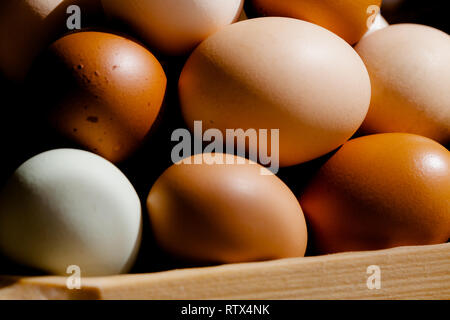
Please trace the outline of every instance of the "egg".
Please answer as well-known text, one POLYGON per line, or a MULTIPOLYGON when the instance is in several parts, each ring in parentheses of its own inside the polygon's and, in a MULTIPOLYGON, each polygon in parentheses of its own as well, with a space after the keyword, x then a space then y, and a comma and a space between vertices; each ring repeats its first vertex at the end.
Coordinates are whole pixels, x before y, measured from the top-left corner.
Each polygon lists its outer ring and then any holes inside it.
POLYGON ((56 149, 39 154, 26 161, 15 172, 0 194, 0 251, 15 262, 53 274, 66 275, 68 266, 79 266, 82 276, 111 275, 128 271, 134 262, 140 243, 142 223, 140 201, 132 185, 122 173, 110 162, 92 153, 74 149, 56 149))
POLYGON ((175 164, 165 171, 152 187, 147 200, 147 206, 153 231, 157 242, 164 250, 173 256, 190 262, 203 263, 231 263, 304 256, 307 240, 307 231, 302 210, 295 196, 282 181, 265 168, 251 161, 229 155, 205 153, 196 155, 175 164), (266 173, 261 175, 261 169, 266 173))
POLYGON ((295 18, 308 21, 321 26, 337 34, 351 44, 357 43, 366 32, 373 21, 373 17, 379 12, 381 4, 381 0, 296 0, 248 0, 249 11, 258 16, 279 16, 295 18))
POLYGON ((376 17, 373 23, 369 29, 365 34, 364 37, 365 37, 373 33, 374 32, 387 27, 389 26, 389 24, 383 16, 379 13, 376 17))
MULTIPOLYGON (((353 48, 336 35, 314 24, 290 18, 268 17, 242 21, 226 27, 200 44, 190 57, 184 67, 179 80, 179 93, 182 112, 187 125, 192 129, 196 120, 202 121, 204 130, 219 129, 225 136, 227 129, 239 128, 244 130, 253 129, 259 130, 272 129, 279 130, 279 158, 281 166, 289 166, 308 161, 326 154, 341 145, 353 135, 365 118, 370 102, 371 92, 369 76, 363 63, 353 48)), ((259 147, 261 155, 268 146, 262 142, 259 147)))
POLYGON ((430 27, 412 24, 397 24, 378 31, 361 40, 356 49, 367 66, 372 84, 372 99, 368 114, 362 128, 363 133, 405 132, 422 135, 433 139, 443 144, 450 143, 450 35, 430 27))
POLYGON ((120 0, 102 0, 105 11, 109 16, 123 22, 133 30, 148 44, 164 54, 174 56, 186 54, 207 37, 225 26, 234 22, 239 18, 243 5, 243 0, 130 0, 126 1, 120 0))
POLYGON ((98 17, 101 15, 101 7, 100 0, 0 0, 0 72, 11 81, 18 82, 23 82, 36 56, 60 35, 68 31, 67 24, 67 20, 71 15, 66 13, 69 6, 76 5, 81 8, 81 26, 85 27, 91 24, 85 22, 98 17))
POLYGON ((41 105, 48 122, 62 135, 74 141, 84 148, 100 155, 113 162, 123 161, 136 151, 148 134, 160 110, 164 98, 167 81, 163 68, 156 58, 143 46, 133 41, 118 35, 102 32, 86 31, 67 35, 52 44, 34 69, 29 86, 38 88, 36 101, 41 105))
POLYGON ((387 133, 362 137, 349 141, 326 163, 299 198, 307 219, 310 233, 318 253, 332 253, 336 252, 381 249, 409 245, 423 245, 445 243, 450 237, 450 152, 438 143, 428 138, 416 135, 403 133, 387 133))

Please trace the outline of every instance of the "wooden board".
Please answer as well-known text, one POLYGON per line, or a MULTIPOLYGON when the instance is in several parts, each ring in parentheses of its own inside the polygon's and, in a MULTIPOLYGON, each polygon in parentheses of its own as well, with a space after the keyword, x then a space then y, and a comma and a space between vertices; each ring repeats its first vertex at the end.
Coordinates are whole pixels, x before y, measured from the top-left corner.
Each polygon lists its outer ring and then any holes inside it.
POLYGON ((214 267, 178 270, 149 274, 127 275, 93 278, 82 278, 82 289, 67 290, 65 277, 0 277, 0 299, 446 299, 450 299, 450 243, 438 245, 414 247, 403 247, 379 251, 347 253, 313 257, 287 259, 265 262, 227 265, 214 267), (369 289, 367 285, 368 276, 367 268, 372 265, 380 266, 381 289, 369 289))

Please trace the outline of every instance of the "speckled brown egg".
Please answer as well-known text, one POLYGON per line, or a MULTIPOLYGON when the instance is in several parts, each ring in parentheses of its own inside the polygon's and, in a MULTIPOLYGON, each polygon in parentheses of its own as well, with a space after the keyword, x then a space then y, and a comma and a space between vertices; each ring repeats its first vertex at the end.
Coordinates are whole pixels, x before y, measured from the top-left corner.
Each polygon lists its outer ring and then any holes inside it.
POLYGON ((146 48, 135 42, 114 34, 92 31, 69 34, 53 43, 46 52, 36 68, 30 84, 39 87, 38 94, 39 105, 45 106, 45 113, 50 123, 58 132, 87 149, 100 155, 113 162, 118 162, 127 158, 139 147, 151 128, 160 110, 164 97, 166 85, 166 77, 162 67, 155 57, 146 48))
POLYGON ((318 174, 300 197, 300 202, 307 218, 313 239, 319 253, 329 253, 347 251, 381 249, 406 245, 422 245, 444 243, 450 238, 450 152, 435 141, 418 135, 399 133, 388 133, 362 137, 347 142, 320 170, 318 174))
POLYGON ((231 263, 304 256, 307 240, 307 230, 302 210, 291 190, 277 177, 263 167, 250 161, 240 164, 235 156, 231 156, 230 164, 224 164, 226 160, 223 154, 200 154, 187 159, 172 166, 161 175, 150 191, 147 202, 147 206, 155 237, 159 245, 172 256, 192 262, 207 263, 231 263))

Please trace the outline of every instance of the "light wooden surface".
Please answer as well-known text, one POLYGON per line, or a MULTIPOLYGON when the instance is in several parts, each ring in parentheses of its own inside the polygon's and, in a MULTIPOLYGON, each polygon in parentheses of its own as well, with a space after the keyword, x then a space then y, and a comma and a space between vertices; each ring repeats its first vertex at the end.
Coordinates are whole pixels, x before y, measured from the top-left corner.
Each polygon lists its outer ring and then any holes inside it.
POLYGON ((22 278, 0 277, 0 299, 446 299, 450 299, 450 243, 439 245, 416 247, 404 247, 379 251, 348 253, 314 257, 288 259, 265 262, 229 265, 215 267, 169 271, 151 274, 129 275, 95 278, 82 278, 82 290, 70 290, 66 288, 66 277, 42 277, 22 278), (367 286, 367 268, 371 265, 378 265, 381 270, 381 288, 369 290, 367 286))

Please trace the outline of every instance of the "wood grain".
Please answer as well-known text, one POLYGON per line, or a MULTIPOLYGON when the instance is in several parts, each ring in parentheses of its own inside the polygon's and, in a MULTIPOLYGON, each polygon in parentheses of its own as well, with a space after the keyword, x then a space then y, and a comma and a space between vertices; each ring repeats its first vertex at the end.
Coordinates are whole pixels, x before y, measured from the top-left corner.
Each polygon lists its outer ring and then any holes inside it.
POLYGON ((347 253, 315 257, 287 259, 265 262, 227 265, 214 267, 179 270, 149 274, 127 275, 82 279, 82 290, 67 290, 65 277, 0 277, 0 299, 381 299, 450 299, 450 243, 438 245, 414 247, 403 247, 379 251, 347 253), (369 265, 378 265, 381 270, 381 288, 369 290, 366 283, 369 276, 366 272, 369 265))

